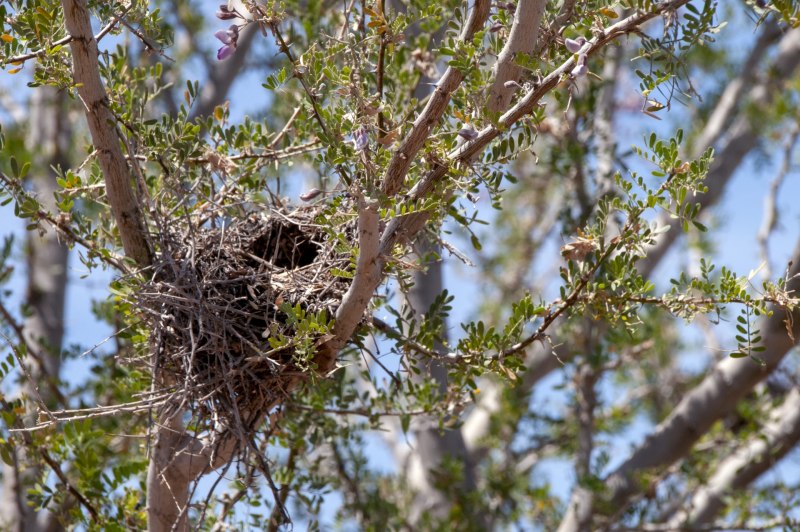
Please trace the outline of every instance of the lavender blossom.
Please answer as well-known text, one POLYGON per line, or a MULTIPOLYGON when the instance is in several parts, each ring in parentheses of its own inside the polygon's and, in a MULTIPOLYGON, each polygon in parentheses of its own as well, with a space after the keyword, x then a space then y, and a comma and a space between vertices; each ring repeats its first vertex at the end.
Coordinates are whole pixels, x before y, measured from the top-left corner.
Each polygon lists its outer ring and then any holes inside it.
POLYGON ((354 132, 353 141, 355 149, 359 152, 363 151, 367 148, 368 142, 368 135, 367 130, 363 125, 354 132))
POLYGON ((587 42, 585 38, 581 36, 574 40, 568 38, 564 40, 564 44, 568 51, 572 53, 578 53, 586 42, 587 42))
POLYGON ((217 60, 224 60, 232 56, 236 49, 239 35, 239 28, 236 24, 232 24, 228 30, 220 30, 215 33, 215 37, 221 41, 224 45, 217 51, 217 60))
POLYGON ((578 56, 577 64, 570 73, 571 76, 575 78, 579 78, 584 76, 588 73, 587 58, 586 54, 582 54, 578 56))
POLYGON ((220 4, 218 11, 216 13, 216 17, 222 20, 229 20, 237 18, 240 18, 238 13, 230 8, 227 4, 220 4))

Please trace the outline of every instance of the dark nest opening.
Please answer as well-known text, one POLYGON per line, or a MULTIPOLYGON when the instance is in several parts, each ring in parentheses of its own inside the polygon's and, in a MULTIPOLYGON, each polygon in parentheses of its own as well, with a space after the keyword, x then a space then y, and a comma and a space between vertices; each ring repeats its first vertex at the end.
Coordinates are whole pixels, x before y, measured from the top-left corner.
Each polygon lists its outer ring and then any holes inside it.
POLYGON ((328 234, 314 222, 315 210, 306 209, 291 212, 277 211, 265 216, 253 215, 230 226, 167 232, 153 277, 134 296, 150 334, 152 368, 156 387, 172 392, 164 405, 165 410, 191 409, 198 420, 240 427, 261 418, 273 406, 284 399, 294 383, 311 369, 298 357, 295 344, 279 345, 279 339, 294 338, 296 325, 285 305, 298 306, 307 313, 326 312, 328 317, 333 317, 350 281, 334 274, 349 269, 350 255, 336 244, 337 236, 328 234))

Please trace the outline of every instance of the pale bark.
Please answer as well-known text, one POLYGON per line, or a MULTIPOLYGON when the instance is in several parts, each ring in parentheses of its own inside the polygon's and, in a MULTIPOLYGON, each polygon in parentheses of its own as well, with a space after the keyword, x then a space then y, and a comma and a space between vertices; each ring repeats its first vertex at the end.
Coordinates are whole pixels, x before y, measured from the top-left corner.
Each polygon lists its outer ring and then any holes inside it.
POLYGON ((518 2, 509 35, 505 45, 499 55, 493 71, 493 82, 487 97, 487 110, 493 113, 500 113, 507 109, 517 88, 516 84, 521 80, 524 70, 516 61, 522 53, 532 56, 536 48, 542 16, 546 5, 546 0, 531 0, 518 2))
POLYGON ((795 387, 789 393, 782 404, 773 411, 770 421, 753 437, 720 463, 713 474, 704 485, 698 488, 686 509, 677 514, 668 523, 677 529, 684 528, 693 529, 712 522, 726 506, 724 498, 738 490, 744 489, 760 476, 771 468, 800 442, 800 388, 795 387))
POLYGON ((194 479, 189 468, 184 467, 183 460, 176 456, 175 450, 186 436, 185 429, 178 413, 167 420, 157 428, 150 453, 150 466, 148 470, 147 484, 148 532, 159 532, 182 531, 187 529, 189 491, 188 487, 194 479))
POLYGON ((103 172, 106 193, 122 242, 126 255, 142 268, 152 263, 152 252, 147 240, 143 218, 132 184, 132 177, 121 148, 121 140, 115 127, 116 120, 108 106, 106 91, 99 73, 97 42, 93 34, 86 0, 62 0, 66 28, 72 37, 70 44, 73 58, 73 74, 79 96, 83 105, 93 144, 98 153, 98 159, 103 172))

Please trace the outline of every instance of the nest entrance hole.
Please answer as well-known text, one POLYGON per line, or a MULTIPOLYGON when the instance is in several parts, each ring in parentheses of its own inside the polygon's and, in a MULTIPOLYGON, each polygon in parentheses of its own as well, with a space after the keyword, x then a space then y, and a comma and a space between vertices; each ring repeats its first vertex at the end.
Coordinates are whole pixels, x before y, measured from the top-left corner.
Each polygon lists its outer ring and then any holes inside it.
POLYGON ((291 270, 310 265, 315 261, 319 253, 318 245, 312 241, 311 233, 303 231, 299 225, 286 221, 280 221, 270 225, 267 230, 253 241, 252 248, 252 253, 260 258, 269 262, 278 267, 291 270))

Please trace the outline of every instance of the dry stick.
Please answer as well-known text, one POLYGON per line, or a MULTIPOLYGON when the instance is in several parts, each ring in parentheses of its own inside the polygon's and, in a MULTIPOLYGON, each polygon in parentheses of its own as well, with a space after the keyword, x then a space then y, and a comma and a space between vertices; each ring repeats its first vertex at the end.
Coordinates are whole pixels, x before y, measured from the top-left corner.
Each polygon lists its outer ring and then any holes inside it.
POLYGON ((35 396, 35 400, 38 404, 40 411, 46 414, 51 419, 55 418, 50 412, 45 402, 40 393, 38 385, 25 364, 18 350, 14 345, 10 338, 1 332, 0 333, 0 339, 3 339, 7 343, 13 354, 19 366, 25 377, 31 385, 35 396))
MULTIPOLYGON (((302 109, 302 106, 297 106, 294 110, 292 114, 286 123, 274 139, 270 143, 268 147, 271 150, 275 150, 280 141, 281 141, 293 124, 299 115, 302 109)), ((314 141, 313 144, 318 145, 320 141, 314 141)), ((305 145, 309 145, 313 143, 309 143, 305 145)))
POLYGON ((107 194, 126 254, 142 267, 152 264, 152 252, 146 239, 144 222, 131 183, 131 175, 120 146, 120 139, 114 126, 114 117, 107 105, 107 95, 99 71, 97 42, 93 35, 86 0, 62 0, 65 24, 73 39, 70 43, 73 56, 73 67, 74 81, 78 87, 78 93, 84 105, 85 113, 94 146, 98 151, 98 157, 104 176, 107 194))
MULTIPOLYGON (((270 149, 262 153, 242 153, 228 157, 221 157, 221 159, 232 161, 251 160, 256 159, 279 160, 315 151, 322 149, 321 141, 317 140, 295 146, 290 146, 281 150, 274 150, 270 149)), ((191 157, 186 159, 186 163, 197 164, 206 164, 212 162, 210 157, 191 157)))

